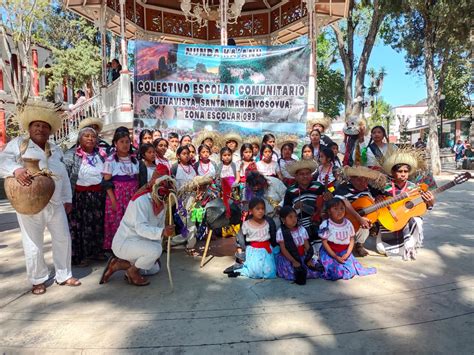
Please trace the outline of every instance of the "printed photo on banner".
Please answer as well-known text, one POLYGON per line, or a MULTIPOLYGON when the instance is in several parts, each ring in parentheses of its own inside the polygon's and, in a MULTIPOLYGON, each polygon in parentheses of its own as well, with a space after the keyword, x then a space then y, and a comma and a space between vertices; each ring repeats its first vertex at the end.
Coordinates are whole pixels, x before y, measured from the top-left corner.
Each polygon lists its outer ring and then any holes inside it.
POLYGON ((310 50, 308 45, 288 46, 228 46, 169 44, 141 41, 137 41, 135 49, 134 112, 135 133, 144 128, 159 129, 164 133, 170 132, 197 133, 203 129, 210 129, 222 132, 237 132, 244 136, 259 135, 264 131, 275 133, 291 132, 304 135, 304 125, 306 120, 309 61, 310 50))

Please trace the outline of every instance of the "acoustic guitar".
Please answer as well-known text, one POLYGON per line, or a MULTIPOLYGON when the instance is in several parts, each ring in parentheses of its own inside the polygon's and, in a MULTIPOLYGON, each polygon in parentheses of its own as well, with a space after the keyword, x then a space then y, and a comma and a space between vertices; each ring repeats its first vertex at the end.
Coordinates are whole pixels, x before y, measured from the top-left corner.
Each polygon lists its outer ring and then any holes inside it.
MULTIPOLYGON (((417 188, 402 193, 394 197, 388 198, 381 202, 375 203, 371 197, 365 196, 359 198, 351 203, 352 207, 363 217, 374 223, 378 220, 387 229, 391 231, 396 231, 403 228, 411 217, 420 216, 426 212, 426 206, 421 197, 422 192, 427 191, 427 185, 423 184, 417 188)), ((459 184, 463 183, 471 178, 471 174, 467 172, 455 177, 453 181, 448 183, 431 192, 437 194, 459 184)), ((346 217, 351 221, 356 232, 360 228, 360 224, 357 219, 347 212, 346 217)))
MULTIPOLYGON (((427 208, 421 195, 421 193, 427 190, 426 186, 421 189, 415 189, 416 193, 406 194, 406 197, 395 202, 391 198, 381 203, 388 203, 384 207, 380 209, 378 219, 381 224, 388 230, 393 231, 398 231, 404 228, 404 227, 408 222, 410 218, 422 216, 426 212, 427 208)), ((471 178, 471 173, 465 172, 455 177, 454 180, 432 191, 431 191, 434 195, 438 194, 459 184, 461 184, 467 181, 471 178)), ((405 193, 400 194, 405 196, 405 193)))

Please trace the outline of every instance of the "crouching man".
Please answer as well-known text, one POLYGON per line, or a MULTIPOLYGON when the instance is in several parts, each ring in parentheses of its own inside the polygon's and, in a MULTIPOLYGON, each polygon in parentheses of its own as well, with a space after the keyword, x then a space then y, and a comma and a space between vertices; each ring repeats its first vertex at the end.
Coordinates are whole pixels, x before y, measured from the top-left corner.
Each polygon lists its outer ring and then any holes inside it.
POLYGON ((164 202, 174 185, 172 179, 168 177, 157 179, 151 188, 144 188, 138 191, 130 202, 113 240, 112 249, 114 256, 110 258, 100 280, 100 284, 106 283, 115 272, 121 270, 126 270, 125 278, 128 283, 138 286, 146 286, 151 282, 141 274, 149 275, 159 271, 159 259, 162 253, 162 238, 173 236, 175 225, 165 226, 166 211, 164 202))

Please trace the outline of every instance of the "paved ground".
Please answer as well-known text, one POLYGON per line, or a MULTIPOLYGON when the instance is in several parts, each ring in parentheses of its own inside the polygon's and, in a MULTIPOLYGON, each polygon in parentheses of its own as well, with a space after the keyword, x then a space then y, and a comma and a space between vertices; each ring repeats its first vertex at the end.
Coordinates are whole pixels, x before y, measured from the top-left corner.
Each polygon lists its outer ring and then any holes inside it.
MULTIPOLYGON (((310 280, 306 286, 297 286, 281 280, 228 279, 221 271, 232 262, 230 257, 215 258, 203 269, 199 269, 199 260, 185 256, 178 249, 172 253, 172 267, 175 284, 174 292, 170 292, 166 272, 153 277, 151 286, 141 288, 128 286, 118 274, 106 285, 98 285, 102 265, 74 271, 82 278, 83 286, 74 289, 52 285, 44 296, 31 296, 25 277, 23 255, 15 215, 7 203, 0 204, 0 349, 7 353, 114 353, 236 353, 286 353, 345 352, 366 353, 432 352, 460 354, 474 352, 474 313, 474 180, 441 194, 437 206, 425 219, 425 248, 421 250, 417 261, 408 262, 376 256, 361 259, 364 265, 378 267, 377 275, 345 281, 310 280)), ((51 262, 49 238, 47 258, 51 262)), ((438 181, 445 182, 449 179, 445 176, 438 181)))

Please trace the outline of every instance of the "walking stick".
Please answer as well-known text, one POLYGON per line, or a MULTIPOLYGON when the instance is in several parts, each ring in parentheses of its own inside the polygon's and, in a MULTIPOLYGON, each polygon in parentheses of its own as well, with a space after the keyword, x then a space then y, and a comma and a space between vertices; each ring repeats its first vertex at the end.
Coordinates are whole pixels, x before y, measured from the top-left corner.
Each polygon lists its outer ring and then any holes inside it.
MULTIPOLYGON (((177 207, 178 203, 176 195, 174 192, 170 192, 168 196, 168 211, 166 220, 165 225, 172 225, 173 223, 172 203, 172 199, 174 199, 177 207)), ((171 236, 169 236, 167 242, 167 268, 170 285, 172 290, 174 289, 174 286, 172 277, 170 264, 171 248, 171 236)))

